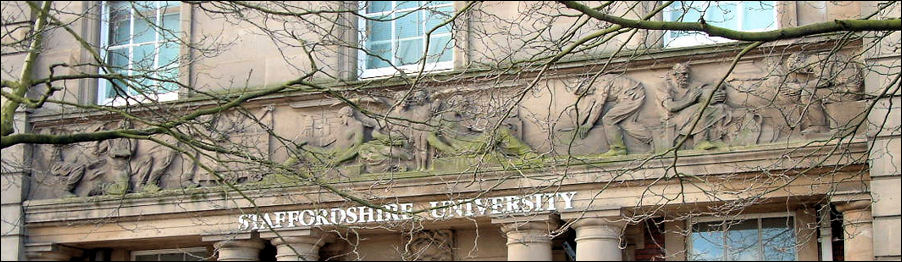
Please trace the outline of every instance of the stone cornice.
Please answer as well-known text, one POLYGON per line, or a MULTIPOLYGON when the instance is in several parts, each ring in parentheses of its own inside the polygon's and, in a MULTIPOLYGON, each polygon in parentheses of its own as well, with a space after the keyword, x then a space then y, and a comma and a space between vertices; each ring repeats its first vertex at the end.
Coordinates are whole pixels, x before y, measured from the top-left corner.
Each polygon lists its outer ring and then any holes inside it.
MULTIPOLYGON (((337 183, 332 185, 350 192, 363 192, 386 191, 392 193, 379 199, 369 199, 377 202, 381 200, 400 201, 418 201, 444 197, 449 190, 464 196, 477 194, 494 185, 499 185, 491 194, 504 194, 524 188, 543 188, 552 187, 556 190, 568 190, 593 185, 601 185, 615 181, 631 181, 632 186, 642 186, 644 182, 659 178, 670 165, 673 158, 666 158, 650 161, 641 169, 629 170, 642 159, 643 155, 632 155, 618 159, 575 164, 561 170, 551 167, 521 170, 497 170, 478 173, 479 180, 474 183, 467 182, 473 177, 473 173, 455 173, 435 174, 424 172, 417 177, 402 178, 399 174, 388 184, 376 185, 371 181, 337 183), (464 181, 460 183, 449 183, 449 181, 464 181)), ((229 192, 222 188, 167 189, 171 195, 144 197, 139 193, 116 197, 106 196, 101 197, 28 200, 23 204, 27 224, 46 223, 70 223, 115 217, 116 220, 146 219, 150 216, 162 215, 180 217, 189 217, 201 214, 234 214, 251 211, 252 205, 235 192, 229 192)), ((700 176, 711 176, 762 172, 764 167, 767 171, 790 170, 797 172, 811 168, 831 168, 866 165, 868 148, 865 140, 858 139, 840 146, 842 154, 830 155, 830 149, 836 144, 787 144, 750 147, 720 152, 682 152, 676 165, 682 172, 700 176), (795 159, 790 162, 780 163, 782 159, 795 159)), ((255 201, 262 211, 280 210, 290 206, 330 206, 348 202, 316 186, 300 185, 271 188, 248 189, 243 192, 255 201)), ((817 175, 824 170, 814 170, 808 175, 817 175)))

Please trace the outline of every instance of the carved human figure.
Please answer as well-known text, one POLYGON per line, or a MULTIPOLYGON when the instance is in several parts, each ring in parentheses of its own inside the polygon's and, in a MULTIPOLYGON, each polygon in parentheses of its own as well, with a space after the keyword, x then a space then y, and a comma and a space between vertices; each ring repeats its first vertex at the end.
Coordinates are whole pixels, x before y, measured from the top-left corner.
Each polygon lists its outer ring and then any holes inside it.
MULTIPOLYGON (((130 179, 132 172, 130 165, 130 161, 135 152, 135 147, 136 143, 135 139, 123 138, 116 138, 100 141, 95 143, 93 154, 99 156, 106 155, 109 161, 109 167, 107 170, 114 176, 114 182, 105 189, 105 194, 126 194, 130 189, 130 179)), ((120 122, 118 127, 123 129, 132 127, 130 121, 124 120, 120 122)))
POLYGON ((88 173, 87 181, 96 179, 101 172, 99 168, 106 163, 106 159, 95 157, 91 159, 85 154, 80 153, 67 155, 63 153, 64 149, 68 145, 53 145, 50 161, 50 173, 55 176, 61 177, 65 177, 65 182, 64 189, 67 196, 74 196, 76 188, 88 173))
POLYGON ((732 121, 732 113, 730 107, 724 103, 726 99, 725 84, 715 88, 709 84, 689 82, 689 67, 688 63, 677 63, 665 77, 664 91, 660 92, 661 104, 667 114, 663 120, 673 125, 677 135, 674 141, 678 141, 690 135, 695 144, 695 149, 706 150, 716 148, 724 144, 722 139, 727 132, 726 126, 732 121), (693 123, 705 104, 706 99, 711 96, 711 101, 695 127, 693 129, 693 123))
POLYGON ((577 125, 579 138, 585 138, 590 130, 599 120, 604 128, 609 145, 609 150, 601 155, 603 156, 627 155, 627 149, 624 141, 623 134, 627 134, 645 143, 650 143, 652 138, 647 129, 637 122, 637 114, 646 97, 645 87, 639 82, 624 76, 604 75, 591 82, 580 85, 574 92, 579 98, 576 108, 578 112, 577 125), (606 104, 611 104, 610 109, 602 115, 606 104))
POLYGON ((514 130, 520 128, 514 123, 516 116, 505 119, 494 133, 489 130, 485 130, 476 126, 466 124, 469 119, 465 116, 465 112, 475 112, 475 108, 466 107, 473 104, 464 101, 461 95, 457 94, 439 105, 437 116, 432 118, 431 122, 435 128, 427 138, 429 145, 445 155, 451 155, 455 156, 480 154, 491 150, 507 155, 512 155, 530 158, 535 156, 530 147, 513 135, 514 130), (460 107, 451 106, 456 101, 460 101, 460 107))
POLYGON ((347 161, 354 159, 358 154, 360 150, 360 146, 365 142, 365 127, 371 127, 372 123, 368 124, 356 117, 355 111, 350 106, 346 106, 337 111, 338 125, 337 130, 341 130, 337 133, 333 133, 322 146, 311 145, 306 141, 300 141, 301 148, 306 151, 302 154, 305 160, 308 162, 325 164, 329 166, 335 166, 347 161))
POLYGON ((815 55, 807 52, 797 52, 787 57, 780 66, 777 76, 768 79, 768 85, 776 89, 778 94, 777 101, 785 105, 794 106, 801 115, 801 134, 812 134, 825 133, 829 131, 829 125, 825 105, 834 102, 844 99, 855 100, 861 93, 861 84, 860 70, 852 63, 843 63, 840 55, 833 55, 826 59, 821 59, 815 55))
POLYGON ((153 192, 160 190, 160 180, 163 174, 166 174, 173 161, 177 156, 176 152, 161 145, 155 145, 149 150, 142 152, 141 156, 138 158, 136 167, 134 172, 137 176, 136 191, 153 192))
POLYGON ((411 144, 414 154, 414 158, 417 169, 424 170, 427 166, 429 156, 428 153, 428 143, 429 129, 422 124, 428 122, 434 115, 436 111, 436 105, 432 103, 429 93, 421 88, 413 91, 405 100, 403 97, 404 93, 399 93, 399 99, 404 99, 399 106, 394 108, 392 115, 408 120, 404 122, 403 132, 411 144))

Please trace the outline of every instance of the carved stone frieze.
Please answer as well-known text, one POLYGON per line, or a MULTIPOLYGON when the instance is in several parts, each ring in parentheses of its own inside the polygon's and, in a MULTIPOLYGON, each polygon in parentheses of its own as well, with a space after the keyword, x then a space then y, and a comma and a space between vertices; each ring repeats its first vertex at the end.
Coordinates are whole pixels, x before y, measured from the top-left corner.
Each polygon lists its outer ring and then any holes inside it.
POLYGON ((403 256, 404 260, 423 261, 454 261, 453 251, 454 238, 454 233, 452 230, 444 229, 442 230, 424 230, 408 235, 406 244, 404 248, 403 256))

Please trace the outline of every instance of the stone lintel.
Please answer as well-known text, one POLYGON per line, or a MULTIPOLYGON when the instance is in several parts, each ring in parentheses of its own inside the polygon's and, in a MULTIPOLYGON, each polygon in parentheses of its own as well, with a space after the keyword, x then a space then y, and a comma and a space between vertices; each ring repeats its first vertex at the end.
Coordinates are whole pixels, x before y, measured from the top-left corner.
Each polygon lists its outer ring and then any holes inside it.
POLYGON ((830 199, 832 203, 836 205, 838 211, 843 212, 847 210, 860 209, 870 208, 871 202, 871 197, 869 193, 855 192, 840 192, 833 195, 830 199))

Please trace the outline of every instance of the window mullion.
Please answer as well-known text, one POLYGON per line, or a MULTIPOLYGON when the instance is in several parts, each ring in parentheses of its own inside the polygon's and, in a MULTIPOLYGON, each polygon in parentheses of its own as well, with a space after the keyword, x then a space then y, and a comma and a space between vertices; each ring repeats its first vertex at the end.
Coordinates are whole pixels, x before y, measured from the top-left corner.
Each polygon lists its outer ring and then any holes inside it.
POLYGON ((726 220, 724 220, 721 225, 722 231, 722 237, 723 257, 723 261, 729 261, 729 248, 727 238, 728 240, 728 229, 727 224, 728 224, 726 220))
POLYGON ((758 243, 759 258, 757 259, 762 260, 764 260, 765 259, 764 252, 763 238, 762 229, 762 224, 763 220, 759 217, 757 220, 757 225, 758 231, 757 229, 758 240, 757 245, 758 243))

